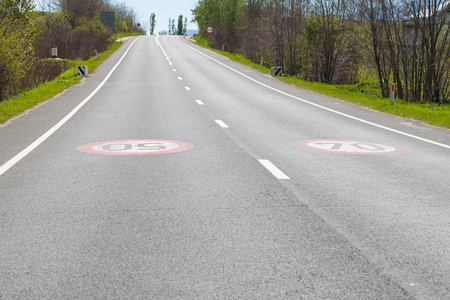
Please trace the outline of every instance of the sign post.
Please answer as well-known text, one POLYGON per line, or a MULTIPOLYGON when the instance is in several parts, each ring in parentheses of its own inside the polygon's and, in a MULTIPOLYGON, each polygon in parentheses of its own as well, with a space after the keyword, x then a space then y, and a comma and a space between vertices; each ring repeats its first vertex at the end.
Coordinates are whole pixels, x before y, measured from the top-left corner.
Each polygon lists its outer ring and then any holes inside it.
POLYGON ((212 34, 214 30, 213 31, 213 27, 209 26, 208 26, 206 30, 208 34, 208 47, 211 43, 210 40, 211 34, 212 34))

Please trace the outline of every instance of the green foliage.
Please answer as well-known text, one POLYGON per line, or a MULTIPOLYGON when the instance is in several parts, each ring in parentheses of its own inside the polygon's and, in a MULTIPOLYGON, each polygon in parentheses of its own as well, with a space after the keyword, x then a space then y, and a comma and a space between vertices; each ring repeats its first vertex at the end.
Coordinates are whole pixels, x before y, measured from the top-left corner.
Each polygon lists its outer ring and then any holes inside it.
POLYGON ((32 45, 33 37, 35 33, 35 25, 32 11, 34 7, 33 1, 27 0, 19 0, 15 1, 9 0, 2 0, 0 3, 0 101, 4 100, 8 95, 12 94, 20 88, 19 85, 20 79, 25 76, 27 70, 29 65, 33 59, 34 50, 32 45))
POLYGON ((112 47, 107 51, 99 55, 99 59, 95 57, 83 62, 69 62, 74 66, 70 70, 66 71, 57 78, 42 85, 34 89, 26 91, 6 101, 0 102, 0 124, 17 115, 35 106, 35 105, 53 97, 62 92, 67 88, 79 82, 82 78, 77 76, 77 72, 76 65, 84 65, 88 66, 89 71, 92 72, 119 48, 124 43, 114 43, 112 47))
MULTIPOLYGON (((278 79, 301 88, 359 105, 383 112, 406 118, 414 119, 420 121, 433 125, 450 129, 450 105, 435 106, 416 103, 411 103, 399 99, 395 99, 395 104, 391 105, 389 99, 382 98, 380 90, 377 88, 377 84, 368 70, 358 84, 350 85, 332 85, 324 83, 306 81, 293 77, 277 77, 278 79)), ((216 50, 212 50, 217 53, 225 56, 235 61, 253 68, 263 73, 270 74, 270 68, 260 66, 247 59, 241 55, 232 54, 216 50)), ((208 40, 200 36, 195 36, 196 43, 207 48, 208 40)))
POLYGON ((88 32, 97 36, 104 36, 108 35, 108 33, 106 29, 101 22, 100 17, 96 17, 96 18, 88 20, 86 20, 80 28, 82 30, 86 32, 88 32))
POLYGON ((177 28, 177 35, 184 35, 185 30, 183 24, 183 15, 179 15, 178 17, 177 28))
POLYGON ((77 0, 51 1, 53 9, 60 10, 55 12, 35 12, 34 0, 0 0, 0 101, 7 99, 25 88, 32 86, 37 82, 41 82, 39 78, 32 78, 31 74, 37 74, 33 68, 36 66, 35 62, 50 57, 52 45, 58 45, 58 57, 77 59, 86 59, 106 50, 110 46, 113 30, 103 26, 100 20, 100 10, 114 10, 118 19, 116 32, 134 32, 145 33, 136 23, 136 14, 123 3, 115 4, 113 8, 110 3, 102 0, 77 0))
POLYGON ((155 13, 152 13, 150 17, 150 35, 154 35, 154 31, 156 26, 156 17, 155 13))
POLYGON ((236 48, 238 40, 237 39, 237 35, 241 26, 241 22, 243 14, 243 9, 246 3, 246 0, 201 0, 193 10, 194 20, 198 24, 201 34, 205 36, 207 27, 211 25, 214 29, 214 33, 212 35, 213 43, 213 47, 220 48, 223 46, 229 46, 232 50, 236 48))
POLYGON ((37 35, 36 38, 43 38, 55 29, 65 27, 70 27, 70 23, 68 21, 64 12, 57 12, 53 13, 39 13, 37 17, 36 26, 36 31, 37 35))
POLYGON ((444 127, 450 129, 450 106, 434 106, 417 103, 412 103, 395 98, 395 104, 391 105, 389 99, 364 93, 358 89, 358 85, 332 85, 316 82, 313 83, 290 77, 281 77, 280 80, 299 87, 305 89, 362 106, 401 117, 418 120, 436 126, 444 127))

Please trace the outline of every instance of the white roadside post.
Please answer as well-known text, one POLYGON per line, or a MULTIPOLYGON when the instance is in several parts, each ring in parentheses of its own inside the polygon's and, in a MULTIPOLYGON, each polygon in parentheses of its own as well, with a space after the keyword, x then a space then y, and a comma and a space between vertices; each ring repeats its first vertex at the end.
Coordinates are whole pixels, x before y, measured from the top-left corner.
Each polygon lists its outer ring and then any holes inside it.
POLYGON ((395 85, 393 82, 391 89, 390 101, 392 105, 394 104, 395 90, 395 85))
POLYGON ((57 51, 57 46, 53 45, 55 46, 52 46, 52 59, 56 59, 58 58, 57 51))

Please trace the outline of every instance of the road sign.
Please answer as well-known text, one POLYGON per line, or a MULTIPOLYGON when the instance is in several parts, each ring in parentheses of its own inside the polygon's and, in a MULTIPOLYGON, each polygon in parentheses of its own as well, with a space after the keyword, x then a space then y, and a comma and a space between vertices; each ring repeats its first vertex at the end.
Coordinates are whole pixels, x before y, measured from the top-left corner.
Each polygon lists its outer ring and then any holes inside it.
POLYGON ((79 66, 81 65, 77 66, 78 74, 78 76, 85 77, 87 76, 88 72, 88 66, 79 66))
POLYGON ((300 148, 305 148, 314 150, 319 151, 335 153, 351 154, 362 155, 378 155, 401 154, 413 151, 409 148, 401 146, 395 146, 371 142, 356 141, 350 140, 336 140, 332 139, 330 140, 309 140, 296 142, 295 145, 300 148))
POLYGON ((213 33, 213 28, 214 27, 208 26, 206 30, 208 34, 209 32, 209 34, 213 33))
POLYGON ((137 140, 122 140, 98 142, 88 144, 77 147, 76 150, 86 153, 108 155, 117 155, 121 156, 126 155, 146 155, 165 154, 184 151, 194 148, 193 144, 182 142, 165 140, 143 139, 137 140))

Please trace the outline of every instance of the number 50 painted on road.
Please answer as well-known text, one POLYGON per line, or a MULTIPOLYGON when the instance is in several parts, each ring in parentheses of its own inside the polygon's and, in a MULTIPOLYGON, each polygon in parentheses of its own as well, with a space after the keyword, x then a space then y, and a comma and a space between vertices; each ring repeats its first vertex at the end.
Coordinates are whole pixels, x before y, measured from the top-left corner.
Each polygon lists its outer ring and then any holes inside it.
POLYGON ((140 155, 163 154, 185 151, 193 148, 193 144, 177 141, 161 140, 141 139, 139 140, 122 140, 98 142, 84 145, 77 147, 78 151, 92 154, 113 155, 140 155))

